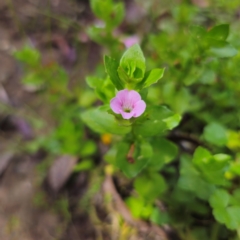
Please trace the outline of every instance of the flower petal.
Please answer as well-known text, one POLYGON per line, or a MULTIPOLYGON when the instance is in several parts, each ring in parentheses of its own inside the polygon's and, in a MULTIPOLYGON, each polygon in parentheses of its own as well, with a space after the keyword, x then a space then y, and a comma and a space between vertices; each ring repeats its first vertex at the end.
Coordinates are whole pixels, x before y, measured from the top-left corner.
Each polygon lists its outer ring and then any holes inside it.
POLYGON ((121 114, 124 119, 129 119, 133 117, 134 112, 132 111, 128 113, 129 112, 126 112, 122 111, 121 114))
POLYGON ((132 117, 137 117, 141 115, 145 110, 146 106, 145 102, 142 99, 141 101, 141 97, 139 93, 133 90, 129 90, 125 89, 124 90, 120 90, 117 94, 116 97, 111 100, 110 105, 110 106, 114 113, 119 114, 121 114, 124 119, 129 119, 132 117))
POLYGON ((146 107, 146 103, 142 100, 141 100, 136 103, 135 104, 134 109, 131 111, 134 112, 133 117, 138 117, 145 111, 146 107))
POLYGON ((122 104, 128 97, 128 92, 130 92, 126 89, 118 91, 117 96, 116 94, 116 99, 117 97, 122 104))
POLYGON ((133 90, 132 90, 128 92, 128 98, 131 102, 135 103, 141 100, 141 97, 139 93, 133 90))
POLYGON ((114 113, 119 114, 122 112, 122 108, 121 103, 117 97, 116 97, 112 99, 111 98, 110 105, 110 106, 114 113))
POLYGON ((120 101, 120 102, 124 103, 128 102, 129 104, 129 102, 134 103, 142 99, 141 98, 141 97, 139 93, 133 90, 129 90, 125 89, 124 90, 120 90, 117 94, 116 96, 120 101))

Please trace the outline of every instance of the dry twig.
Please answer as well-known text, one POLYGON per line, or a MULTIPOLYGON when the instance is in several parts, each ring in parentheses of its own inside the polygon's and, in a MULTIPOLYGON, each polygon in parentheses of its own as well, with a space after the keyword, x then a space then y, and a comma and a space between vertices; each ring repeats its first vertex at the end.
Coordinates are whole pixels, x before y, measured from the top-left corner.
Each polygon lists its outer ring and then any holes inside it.
POLYGON ((130 225, 136 228, 141 232, 145 233, 150 232, 152 232, 159 236, 159 240, 168 240, 168 239, 167 235, 163 229, 155 225, 149 225, 145 222, 141 220, 137 220, 133 218, 129 210, 123 201, 121 197, 117 191, 113 182, 112 176, 110 174, 106 174, 106 176, 105 180, 103 184, 103 189, 105 193, 106 194, 110 194, 112 197, 113 203, 116 209, 121 215, 125 221, 126 222, 130 225))

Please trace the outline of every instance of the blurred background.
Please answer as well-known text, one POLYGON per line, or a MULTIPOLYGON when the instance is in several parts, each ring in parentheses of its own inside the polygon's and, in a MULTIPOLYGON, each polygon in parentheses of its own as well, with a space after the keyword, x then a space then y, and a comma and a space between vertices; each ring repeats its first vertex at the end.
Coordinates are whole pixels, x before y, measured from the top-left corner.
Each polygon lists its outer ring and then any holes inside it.
MULTIPOLYGON (((190 233, 192 228, 206 224, 198 215, 193 225, 184 226, 177 224, 173 228, 163 222, 158 223, 169 233, 164 233, 160 227, 150 228, 143 219, 128 225, 127 220, 132 215, 122 204, 125 198, 131 194, 132 182, 119 174, 112 180, 107 179, 104 173, 105 165, 103 158, 112 141, 112 136, 108 134, 99 135, 88 129, 80 119, 80 112, 93 106, 101 105, 104 98, 104 91, 108 86, 101 83, 98 89, 94 91, 88 87, 95 77, 106 78, 102 57, 106 54, 119 58, 126 49, 135 43, 140 43, 146 58, 147 67, 166 67, 166 73, 163 80, 157 86, 150 89, 149 99, 152 103, 165 104, 183 116, 183 121, 180 126, 181 132, 193 134, 197 137, 190 138, 183 134, 173 135, 169 137, 178 147, 191 154, 202 141, 201 135, 204 127, 210 123, 218 121, 205 135, 205 140, 222 147, 219 140, 227 144, 222 136, 212 139, 212 131, 221 132, 223 126, 233 129, 231 138, 228 142, 229 151, 239 148, 239 96, 240 84, 238 83, 240 75, 238 56, 228 59, 236 54, 240 46, 239 39, 240 0, 225 1, 221 0, 136 0, 114 1, 99 8, 95 1, 81 0, 0 0, 0 240, 54 240, 161 239, 209 239, 202 232, 195 235, 190 233), (207 60, 204 51, 199 48, 199 52, 192 62, 194 38, 190 40, 189 28, 194 25, 200 25, 207 30, 216 25, 224 23, 230 23, 230 32, 228 39, 232 47, 227 47, 215 54, 225 59, 220 62, 207 60), (110 192, 117 199, 114 204, 104 198, 105 191, 110 192), (216 84, 222 79, 221 84, 216 84)), ((234 239, 229 235, 225 235, 224 239, 234 239)), ((172 175, 170 170, 166 175, 166 179, 172 175)), ((177 163, 173 168, 179 168, 177 163)))

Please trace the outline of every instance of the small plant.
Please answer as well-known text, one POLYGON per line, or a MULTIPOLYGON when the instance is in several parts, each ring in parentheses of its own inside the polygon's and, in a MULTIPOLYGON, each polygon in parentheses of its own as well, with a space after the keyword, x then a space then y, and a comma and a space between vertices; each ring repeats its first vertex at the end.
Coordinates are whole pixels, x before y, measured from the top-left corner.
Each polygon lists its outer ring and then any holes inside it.
POLYGON ((24 74, 22 79, 22 83, 27 87, 32 89, 37 90, 44 88, 47 89, 50 98, 52 97, 54 100, 54 96, 61 94, 66 96, 68 93, 67 85, 68 83, 68 75, 66 71, 56 62, 52 62, 48 64, 43 64, 41 61, 41 56, 40 52, 36 49, 27 45, 25 45, 22 49, 14 52, 13 54, 16 59, 21 62, 24 70, 24 74))
POLYGON ((117 37, 118 36, 114 36, 114 29, 118 26, 120 25, 123 20, 125 14, 125 10, 123 2, 120 1, 116 3, 112 0, 103 0, 105 1, 97 0, 90 0, 91 8, 93 12, 99 20, 95 25, 91 26, 87 29, 88 36, 94 41, 106 47, 111 50, 111 54, 118 55, 118 51, 119 41, 117 37))
MULTIPOLYGON (((163 165, 172 161, 177 156, 177 147, 164 137, 168 131, 176 127, 181 120, 181 116, 173 112, 164 105, 155 105, 149 102, 147 97, 148 87, 149 87, 163 77, 164 69, 153 69, 146 72, 145 59, 139 45, 132 45, 123 55, 119 62, 111 57, 105 56, 105 67, 108 74, 107 82, 110 81, 111 91, 105 105, 87 110, 80 115, 82 119, 92 130, 102 134, 109 133, 122 136, 114 141, 112 147, 104 158, 115 167, 120 169, 128 178, 132 178, 136 177, 134 184, 140 197, 137 199, 131 197, 126 201, 131 206, 135 205, 134 215, 140 217, 149 218, 152 213, 154 200, 166 191, 166 183, 163 177, 159 172, 163 165), (169 151, 170 156, 164 159, 163 154, 169 151), (142 207, 149 209, 142 212, 142 207)), ((98 90, 98 80, 94 86, 93 81, 89 85, 98 90)))
MULTIPOLYGON (((141 23, 134 22, 129 25, 124 20, 125 11, 123 2, 110 0, 91 0, 90 5, 98 20, 85 29, 90 39, 101 45, 108 56, 104 56, 104 64, 98 66, 94 75, 86 77, 86 82, 91 89, 84 89, 80 84, 70 92, 68 88, 68 74, 58 63, 42 64, 40 54, 36 49, 25 47, 13 54, 22 64, 24 71, 22 83, 39 90, 44 90, 49 102, 54 103, 54 113, 56 125, 49 134, 39 138, 29 144, 29 148, 33 153, 40 147, 55 155, 70 154, 82 159, 73 168, 74 173, 85 171, 94 176, 89 188, 82 201, 83 206, 91 208, 93 195, 101 188, 103 164, 97 164, 102 157, 102 152, 98 151, 99 141, 110 147, 103 157, 107 164, 106 171, 117 179, 117 184, 121 185, 123 179, 129 190, 122 195, 134 218, 146 220, 162 226, 169 224, 183 240, 237 240, 240 236, 240 193, 239 189, 240 171, 240 140, 239 123, 240 117, 239 50, 239 26, 237 19, 238 14, 236 10, 239 4, 237 0, 229 2, 207 1, 210 7, 198 8, 189 1, 181 1, 180 5, 168 1, 134 1, 139 3, 138 7, 146 6, 141 23), (128 49, 122 54, 124 45, 121 41, 126 36, 130 37, 125 45, 128 49), (132 44, 141 39, 142 45, 132 44), (155 11, 156 3, 160 11, 155 11)), ((50 162, 39 166, 42 172, 49 168, 50 162)), ((68 202, 63 206, 68 209, 68 202)))
MULTIPOLYGON (((203 146, 197 147, 192 156, 181 151, 173 142, 169 141, 170 131, 178 126, 182 116, 176 113, 163 104, 156 104, 147 98, 149 87, 163 77, 164 69, 158 68, 146 71, 145 58, 138 44, 128 48, 119 61, 108 56, 104 57, 105 68, 108 75, 106 79, 87 78, 87 83, 102 97, 104 105, 99 107, 89 109, 81 114, 82 121, 94 131, 103 134, 108 133, 121 136, 113 138, 112 147, 104 157, 107 162, 123 172, 127 178, 134 179, 133 185, 137 195, 129 197, 125 200, 135 218, 149 219, 153 222, 160 225, 170 223, 180 229, 185 227, 180 227, 179 222, 184 226, 185 222, 193 221, 191 214, 196 214, 207 217, 212 213, 216 221, 232 230, 238 230, 240 226, 238 195, 238 189, 234 187, 234 191, 232 195, 225 189, 235 186, 229 180, 228 175, 234 160, 230 155, 222 153, 213 154, 203 146), (157 198, 161 200, 168 210, 160 210, 156 204, 157 198), (175 160, 179 160, 179 169, 175 167, 175 160), (108 87, 102 89, 100 82, 108 87)), ((209 124, 204 131, 205 140, 221 146, 227 141, 224 129, 217 124, 209 124)), ((214 233, 208 233, 206 229, 202 228, 200 233, 209 236, 214 233)), ((221 28, 226 29, 225 25, 211 32, 216 32, 221 28)), ((212 232, 216 230, 213 223, 212 232)), ((215 33, 214 38, 219 34, 215 33)))
MULTIPOLYGON (((70 93, 68 86, 69 80, 68 74, 64 68, 56 62, 53 62, 48 65, 42 63, 40 52, 35 48, 26 45, 21 49, 17 51, 12 55, 20 62, 23 70, 22 84, 26 87, 39 91, 45 96, 45 100, 50 106, 54 106, 51 114, 57 119, 56 126, 48 127, 48 133, 39 136, 34 140, 26 144, 26 150, 34 153, 40 148, 41 148, 55 155, 62 155, 67 154, 75 156, 81 156, 83 161, 92 161, 88 158, 95 153, 97 148, 95 142, 86 138, 84 130, 84 125, 79 116, 79 104, 75 95, 70 93)), ((44 122, 42 128, 46 128, 46 124, 44 122)), ((84 104, 89 104, 89 98, 84 104)), ((76 168, 81 172, 81 166, 76 168)), ((42 172, 46 171, 47 166, 42 172)), ((89 168, 93 165, 90 163, 89 168)))

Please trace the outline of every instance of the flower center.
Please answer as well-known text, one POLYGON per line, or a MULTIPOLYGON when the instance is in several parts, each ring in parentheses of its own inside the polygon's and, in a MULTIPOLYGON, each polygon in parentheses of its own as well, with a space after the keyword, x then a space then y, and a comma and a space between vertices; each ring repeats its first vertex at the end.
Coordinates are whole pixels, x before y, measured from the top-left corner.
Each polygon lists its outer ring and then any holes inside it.
POLYGON ((129 113, 131 112, 131 109, 129 108, 124 108, 124 110, 123 108, 124 112, 129 113))
POLYGON ((127 101, 122 104, 122 108, 124 112, 129 113, 133 110, 133 103, 132 105, 131 101, 127 101))

